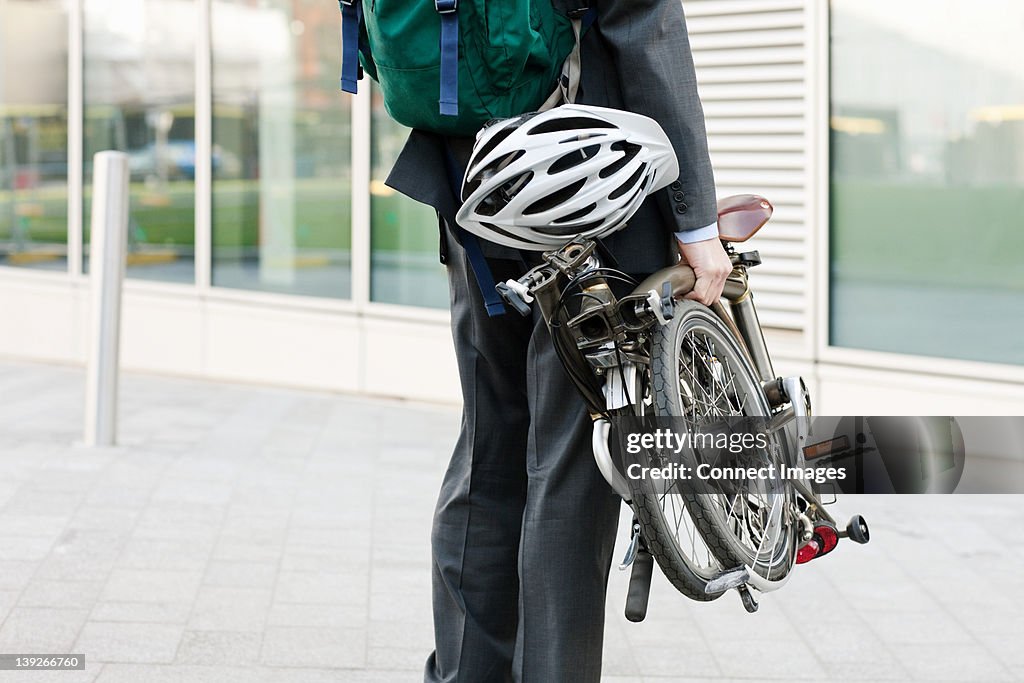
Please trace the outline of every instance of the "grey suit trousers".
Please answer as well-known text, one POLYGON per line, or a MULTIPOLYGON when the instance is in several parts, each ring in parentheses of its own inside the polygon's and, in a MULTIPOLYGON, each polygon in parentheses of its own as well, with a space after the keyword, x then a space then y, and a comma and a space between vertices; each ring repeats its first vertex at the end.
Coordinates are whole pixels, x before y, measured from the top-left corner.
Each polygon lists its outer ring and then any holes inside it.
MULTIPOLYGON (((483 313, 482 297, 462 247, 446 231, 453 331, 464 401, 462 429, 441 488, 432 531, 435 650, 427 661, 424 680, 475 683, 522 681, 528 683, 596 682, 600 680, 606 587, 621 502, 601 476, 592 458, 590 417, 556 356, 546 326, 538 313, 527 319, 514 312, 490 319, 483 313)), ((520 276, 526 268, 520 260, 489 259, 496 281, 520 276)))
MULTIPOLYGON (((591 426, 582 401, 558 361, 543 320, 521 318, 513 311, 495 319, 486 316, 480 292, 461 246, 443 229, 451 291, 452 327, 464 400, 463 427, 438 499, 432 534, 435 650, 426 663, 426 681, 559 683, 596 682, 600 677, 606 582, 620 503, 594 465, 590 442, 591 426)), ((703 118, 682 7, 678 0, 593 0, 599 17, 582 42, 582 103, 621 108, 648 115, 661 123, 680 158, 680 176, 670 187, 647 199, 625 229, 607 239, 606 245, 626 273, 645 275, 675 261, 673 232, 698 229, 714 222, 716 213, 714 184, 703 118)), ((458 204, 445 175, 446 143, 465 161, 471 141, 450 141, 423 131, 413 131, 386 183, 435 209, 451 223, 458 204)), ((496 282, 521 275, 525 268, 516 251, 483 242, 496 282)), ((581 3, 554 0, 564 10, 581 3)))

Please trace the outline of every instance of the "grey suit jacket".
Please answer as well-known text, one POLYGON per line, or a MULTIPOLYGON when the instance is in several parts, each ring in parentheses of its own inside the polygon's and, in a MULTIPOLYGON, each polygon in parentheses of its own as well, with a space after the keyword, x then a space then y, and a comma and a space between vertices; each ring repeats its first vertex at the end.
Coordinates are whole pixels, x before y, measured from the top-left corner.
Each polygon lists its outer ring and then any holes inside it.
MULTIPOLYGON (((580 103, 623 109, 647 115, 660 123, 672 142, 680 162, 679 180, 648 199, 625 228, 605 241, 622 269, 635 274, 649 273, 673 262, 676 257, 672 233, 698 229, 716 222, 717 212, 713 173, 709 157, 703 109, 697 91, 695 72, 681 0, 590 0, 597 7, 598 20, 583 38, 581 53, 582 69, 580 103)), ((436 209, 450 223, 457 209, 455 193, 445 180, 445 138, 421 131, 412 132, 386 182, 389 186, 436 209)), ((455 139, 448 140, 461 164, 466 162, 473 140, 455 139)), ((509 249, 485 242, 485 255, 496 257, 517 256, 509 249)), ((579 6, 580 0, 553 0, 557 7, 579 6)))

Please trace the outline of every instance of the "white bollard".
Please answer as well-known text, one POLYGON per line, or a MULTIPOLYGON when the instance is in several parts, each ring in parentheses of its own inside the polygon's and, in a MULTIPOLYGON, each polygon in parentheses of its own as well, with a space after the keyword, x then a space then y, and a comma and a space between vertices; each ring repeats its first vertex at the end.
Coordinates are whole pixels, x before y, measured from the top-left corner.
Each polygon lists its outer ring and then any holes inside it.
POLYGON ((86 381, 85 418, 85 446, 111 446, 115 444, 117 407, 121 291, 124 277, 129 205, 129 177, 128 156, 123 152, 103 151, 94 156, 90 262, 90 315, 86 381))

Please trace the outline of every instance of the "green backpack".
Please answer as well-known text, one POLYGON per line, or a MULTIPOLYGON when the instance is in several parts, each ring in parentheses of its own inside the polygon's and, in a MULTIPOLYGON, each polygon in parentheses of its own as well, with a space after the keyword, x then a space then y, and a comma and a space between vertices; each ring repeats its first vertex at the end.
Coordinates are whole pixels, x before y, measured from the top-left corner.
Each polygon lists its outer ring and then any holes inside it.
POLYGON ((343 49, 341 89, 354 94, 363 69, 381 86, 386 110, 399 124, 444 135, 472 136, 490 119, 510 117, 558 103, 563 98, 573 101, 579 77, 579 36, 594 19, 595 11, 583 6, 563 14, 548 0, 341 0, 343 49))

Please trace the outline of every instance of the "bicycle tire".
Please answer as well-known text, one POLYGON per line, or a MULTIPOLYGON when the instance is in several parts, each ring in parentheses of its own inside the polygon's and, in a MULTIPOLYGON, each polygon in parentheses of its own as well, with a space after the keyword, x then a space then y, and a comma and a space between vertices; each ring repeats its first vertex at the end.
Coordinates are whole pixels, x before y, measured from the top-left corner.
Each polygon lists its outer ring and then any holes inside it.
MULTIPOLYGON (((684 416, 689 409, 682 396, 680 370, 682 346, 687 334, 696 330, 714 345, 708 348, 725 359, 725 364, 741 376, 751 402, 744 401, 737 413, 744 416, 769 416, 771 411, 760 385, 760 381, 748 357, 728 328, 710 309, 695 302, 681 301, 676 303, 674 318, 653 334, 651 350, 651 375, 655 414, 664 417, 684 416)), ((721 507, 712 502, 714 495, 682 493, 689 514, 705 543, 724 568, 747 566, 767 582, 778 582, 786 579, 795 561, 797 535, 793 525, 788 526, 767 565, 749 551, 725 524, 737 525, 732 516, 727 519, 721 507)), ((675 537, 663 515, 657 513, 648 522, 652 535, 660 538, 675 537)), ((663 570, 678 571, 671 554, 656 553, 663 570)), ((783 515, 794 494, 791 485, 781 484, 783 515)))
POLYGON ((697 573, 683 556, 681 549, 663 523, 663 518, 655 495, 641 491, 635 482, 628 480, 632 495, 632 507, 648 550, 657 562, 663 574, 680 593, 696 601, 707 602, 719 598, 725 592, 707 593, 705 589, 710 577, 706 578, 697 573))
MULTIPOLYGON (((690 560, 666 522, 658 495, 650 492, 645 485, 632 478, 626 478, 631 496, 631 506, 649 552, 655 559, 663 574, 678 591, 690 599, 701 602, 713 601, 723 595, 724 591, 706 593, 707 582, 720 572, 722 568, 714 554, 708 549, 709 566, 705 568, 690 560)), ((680 515, 687 515, 689 510, 680 510, 680 515)), ((703 542, 703 532, 699 534, 703 542)), ((654 355, 652 343, 652 360, 654 355)))

